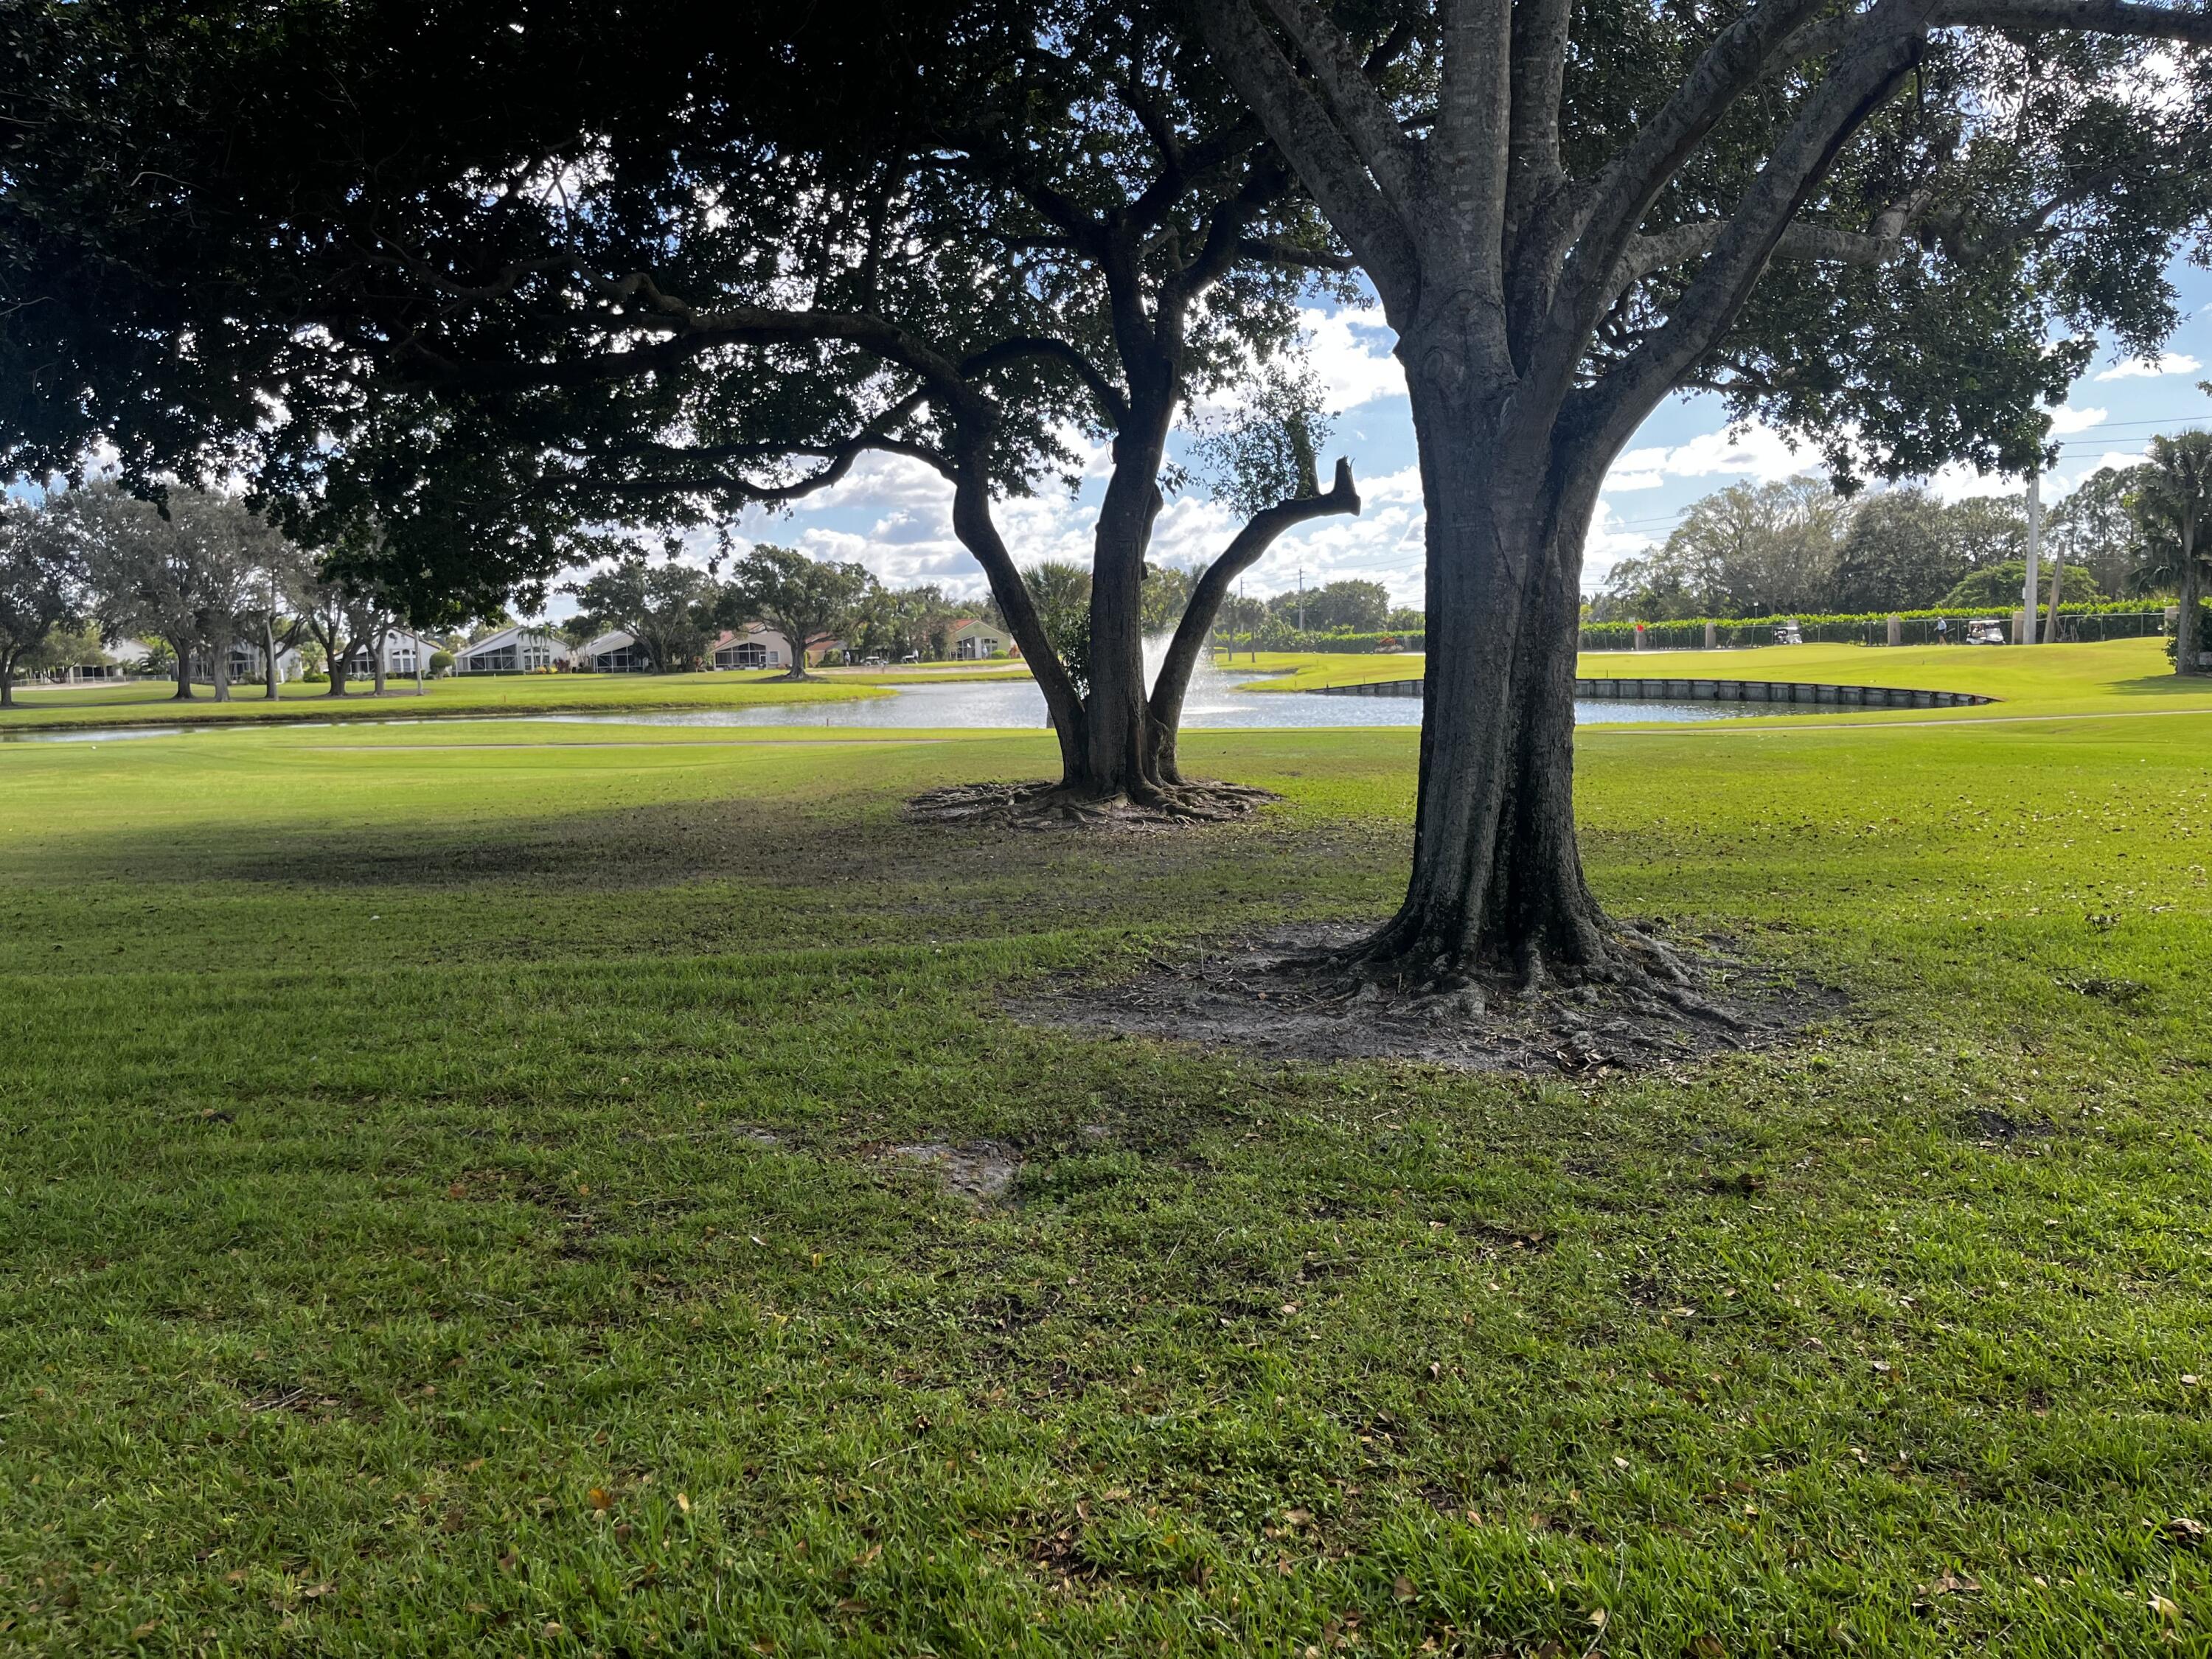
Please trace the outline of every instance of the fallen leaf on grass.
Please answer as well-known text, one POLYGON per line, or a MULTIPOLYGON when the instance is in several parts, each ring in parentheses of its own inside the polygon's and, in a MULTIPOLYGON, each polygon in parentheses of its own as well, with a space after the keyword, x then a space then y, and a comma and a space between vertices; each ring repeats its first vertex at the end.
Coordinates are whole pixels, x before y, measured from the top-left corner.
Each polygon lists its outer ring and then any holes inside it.
POLYGON ((1412 1580, 1407 1575, 1400 1574, 1395 1578, 1394 1583, 1394 1595, 1399 1601, 1410 1601, 1415 1597, 1416 1589, 1412 1580))
POLYGON ((598 1511, 604 1511, 612 1509, 614 1499, 612 1494, 605 1488, 595 1486, 587 1491, 586 1502, 592 1509, 598 1511))
POLYGON ((2202 1543, 2207 1536, 2208 1528, 2204 1522, 2191 1517, 2177 1516, 2167 1521, 2165 1529, 2169 1538, 2177 1542, 2190 1545, 2202 1543))
POLYGON ((1961 1594, 1979 1592, 1981 1587, 1978 1582, 1968 1577, 1961 1577, 1947 1570, 1939 1578, 1923 1589, 1923 1595, 1930 1598, 1956 1593, 1961 1594))

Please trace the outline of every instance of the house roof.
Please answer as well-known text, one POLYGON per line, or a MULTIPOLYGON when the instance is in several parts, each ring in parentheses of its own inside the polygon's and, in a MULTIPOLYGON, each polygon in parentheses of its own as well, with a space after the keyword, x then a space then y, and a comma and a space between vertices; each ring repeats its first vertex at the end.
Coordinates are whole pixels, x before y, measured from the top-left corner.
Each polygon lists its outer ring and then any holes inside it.
POLYGON ((617 629, 600 635, 580 647, 580 655, 590 656, 610 653, 635 643, 635 636, 629 632, 617 629))
POLYGON ((519 642, 526 638, 539 639, 558 650, 562 643, 547 630, 514 625, 461 647, 454 653, 459 658, 519 642))

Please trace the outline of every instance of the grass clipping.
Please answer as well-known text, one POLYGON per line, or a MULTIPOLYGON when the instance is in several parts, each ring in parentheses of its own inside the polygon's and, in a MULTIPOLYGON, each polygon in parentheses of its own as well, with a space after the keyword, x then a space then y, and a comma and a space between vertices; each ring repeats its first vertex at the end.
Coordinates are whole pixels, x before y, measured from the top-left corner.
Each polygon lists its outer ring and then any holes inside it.
POLYGON ((1841 994, 1737 959, 1719 939, 1672 942, 1673 955, 1689 970, 1697 994, 1677 1005, 1629 984, 1551 985, 1532 994, 1498 989, 1395 990, 1372 979, 1348 980, 1340 953, 1360 937, 1354 927, 1311 927, 1272 935, 1226 951, 1200 946, 1156 956, 1146 973, 1116 985, 1068 984, 1020 1004, 1018 1012, 1044 1024, 1243 1051, 1268 1058, 1323 1061, 1389 1059, 1516 1074, 1595 1076, 1650 1070, 1721 1052, 1771 1047, 1792 1038, 1842 1009, 1841 994))

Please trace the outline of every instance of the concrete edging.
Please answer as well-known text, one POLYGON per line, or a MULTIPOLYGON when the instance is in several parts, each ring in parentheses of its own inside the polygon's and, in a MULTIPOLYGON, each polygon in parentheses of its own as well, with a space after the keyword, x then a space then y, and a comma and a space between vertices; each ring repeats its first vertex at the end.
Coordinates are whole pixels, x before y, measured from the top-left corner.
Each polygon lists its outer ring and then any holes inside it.
MULTIPOLYGON (((1854 708, 1927 708, 1984 705, 1998 700, 1984 695, 1913 689, 1816 683, 1775 682, 1729 678, 1695 678, 1617 676, 1576 679, 1575 695, 1579 699, 1666 702, 1713 701, 1854 708)), ((1421 696, 1422 681, 1414 679, 1312 688, 1322 695, 1412 697, 1421 696)))

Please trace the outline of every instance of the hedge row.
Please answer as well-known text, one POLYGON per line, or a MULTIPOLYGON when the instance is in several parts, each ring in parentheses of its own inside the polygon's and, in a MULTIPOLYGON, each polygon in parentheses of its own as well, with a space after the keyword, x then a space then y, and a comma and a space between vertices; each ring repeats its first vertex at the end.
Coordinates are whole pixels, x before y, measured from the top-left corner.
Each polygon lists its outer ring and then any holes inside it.
MULTIPOLYGON (((1262 634, 1257 640, 1260 650, 1334 653, 1365 653, 1394 648, 1417 653, 1425 649, 1425 634, 1419 629, 1374 633, 1300 634, 1287 630, 1280 634, 1262 634)), ((1218 643, 1241 652, 1253 648, 1252 635, 1218 635, 1218 643)))
MULTIPOLYGON (((1739 643, 1746 635, 1767 635, 1784 623, 1796 622, 1805 638, 1836 641, 1886 633, 1888 618, 1893 615, 1906 623, 1939 620, 1964 621, 1996 616, 2000 621, 2009 621, 2010 611, 1987 607, 1946 607, 1867 614, 1803 613, 1749 618, 1693 618, 1645 623, 1647 639, 1694 637, 1700 642, 1708 623, 1723 640, 1739 643)), ((2163 617, 2163 605, 2138 600, 2131 602, 2061 603, 2060 614, 2066 617, 2125 616, 2149 618, 2163 617)), ((1585 623, 1580 632, 1584 646, 1613 642, 1632 647, 1638 629, 1636 622, 1585 623)))

